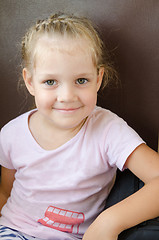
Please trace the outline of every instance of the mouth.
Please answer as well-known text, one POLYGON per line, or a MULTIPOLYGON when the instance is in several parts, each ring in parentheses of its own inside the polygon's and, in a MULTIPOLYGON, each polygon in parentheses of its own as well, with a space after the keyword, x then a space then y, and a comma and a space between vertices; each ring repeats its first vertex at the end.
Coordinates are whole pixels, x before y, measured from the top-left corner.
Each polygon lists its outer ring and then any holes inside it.
POLYGON ((76 107, 78 108, 53 108, 54 110, 59 112, 62 113, 73 113, 79 110, 81 107, 76 107))

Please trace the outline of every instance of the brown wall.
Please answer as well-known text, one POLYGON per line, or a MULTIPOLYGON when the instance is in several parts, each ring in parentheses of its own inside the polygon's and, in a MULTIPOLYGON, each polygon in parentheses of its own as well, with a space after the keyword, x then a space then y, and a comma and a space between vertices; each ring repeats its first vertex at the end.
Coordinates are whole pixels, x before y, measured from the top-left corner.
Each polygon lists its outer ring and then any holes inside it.
POLYGON ((157 149, 157 135, 159 119, 159 32, 159 0, 63 0, 0 0, 0 111, 0 128, 10 120, 28 109, 29 104, 25 104, 25 100, 24 96, 18 94, 16 87, 19 76, 20 54, 20 49, 19 45, 21 38, 25 31, 35 19, 44 18, 48 15, 58 11, 62 11, 72 13, 78 13, 89 17, 98 25, 104 40, 108 45, 109 49, 114 53, 116 64, 118 67, 122 87, 117 89, 111 88, 106 89, 99 98, 99 104, 115 112, 125 119, 144 139, 152 148, 157 149))

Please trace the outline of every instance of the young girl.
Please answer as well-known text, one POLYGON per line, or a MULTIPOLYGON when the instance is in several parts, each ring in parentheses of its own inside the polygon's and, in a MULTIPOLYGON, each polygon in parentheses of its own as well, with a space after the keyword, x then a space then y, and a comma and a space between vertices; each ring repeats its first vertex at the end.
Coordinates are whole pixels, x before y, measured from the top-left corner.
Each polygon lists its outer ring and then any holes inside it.
POLYGON ((97 93, 103 81, 105 86, 113 70, 108 61, 104 62, 103 49, 103 43, 89 21, 83 18, 61 15, 55 15, 45 20, 40 21, 28 31, 23 40, 22 47, 23 65, 23 76, 26 87, 30 93, 35 99, 36 109, 30 111, 13 120, 2 128, 0 136, 0 163, 2 167, 0 194, 1 211, 0 226, 0 239, 40 239, 63 240, 76 239, 91 240, 116 240, 120 232, 141 222, 159 215, 159 155, 144 144, 143 140, 120 118, 110 111, 96 106, 97 93), (123 201, 104 211, 105 201, 113 185, 117 167, 121 170, 128 168, 141 179, 145 182, 145 186, 139 191, 123 201))

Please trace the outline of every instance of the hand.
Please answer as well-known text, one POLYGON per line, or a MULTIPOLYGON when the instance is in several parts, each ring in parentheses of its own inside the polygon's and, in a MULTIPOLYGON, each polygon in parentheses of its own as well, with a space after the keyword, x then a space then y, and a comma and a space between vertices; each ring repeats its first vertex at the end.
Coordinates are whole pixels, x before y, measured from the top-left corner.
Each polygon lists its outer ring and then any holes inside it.
POLYGON ((103 214, 100 214, 97 218, 89 227, 85 233, 82 239, 83 240, 117 240, 118 238, 118 234, 115 234, 114 231, 111 231, 111 228, 109 224, 108 220, 105 219, 105 215, 103 218, 103 214))

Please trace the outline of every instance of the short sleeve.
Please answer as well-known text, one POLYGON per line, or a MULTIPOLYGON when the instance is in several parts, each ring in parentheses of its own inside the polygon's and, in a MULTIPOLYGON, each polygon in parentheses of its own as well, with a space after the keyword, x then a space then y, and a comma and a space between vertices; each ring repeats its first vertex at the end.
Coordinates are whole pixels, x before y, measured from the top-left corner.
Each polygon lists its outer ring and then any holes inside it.
POLYGON ((126 161, 129 156, 137 147, 143 143, 145 143, 137 133, 122 119, 118 117, 118 118, 113 121, 108 132, 106 140, 107 144, 107 154, 109 161, 110 166, 114 167, 115 166, 121 170, 121 171, 124 170, 124 166, 126 161))
POLYGON ((6 135, 8 134, 5 134, 5 130, 3 128, 0 133, 0 165, 6 168, 10 169, 14 169, 14 167, 11 161, 10 157, 10 153, 9 144, 7 143, 7 139, 10 137, 6 135))

